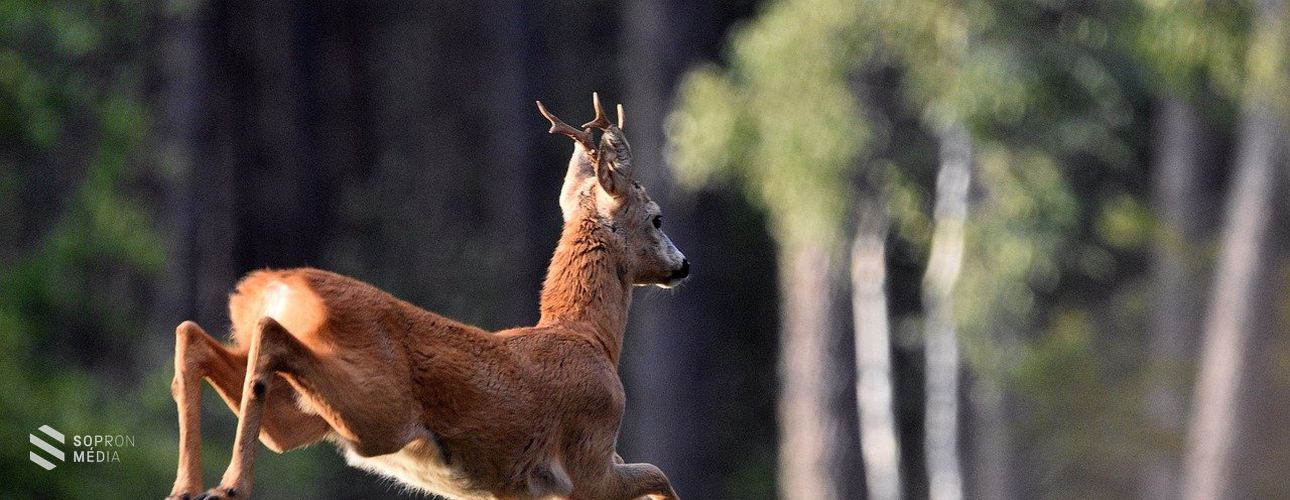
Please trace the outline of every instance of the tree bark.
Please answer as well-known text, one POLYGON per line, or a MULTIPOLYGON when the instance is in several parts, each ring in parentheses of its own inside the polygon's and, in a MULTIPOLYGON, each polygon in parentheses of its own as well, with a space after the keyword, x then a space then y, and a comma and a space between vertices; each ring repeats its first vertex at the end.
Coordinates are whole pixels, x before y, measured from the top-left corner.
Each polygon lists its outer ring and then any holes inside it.
MULTIPOLYGON (((1144 410, 1152 432, 1163 437, 1180 436, 1183 430, 1185 370, 1201 325, 1201 309, 1204 305, 1196 253, 1204 227, 1204 219, 1200 213, 1201 147, 1203 141, 1200 118, 1191 104, 1179 98, 1170 98, 1163 101, 1157 114, 1156 164, 1153 181, 1153 197, 1160 226, 1157 236, 1154 275, 1155 307, 1152 313, 1148 344, 1150 360, 1147 393, 1144 410)), ((1143 458, 1140 498, 1144 500, 1166 500, 1178 497, 1179 449, 1162 448, 1143 458)), ((1159 442, 1175 442, 1169 438, 1159 442)))
POLYGON ((962 498, 962 482, 958 444, 958 419, 959 359, 956 327, 953 316, 953 292, 960 273, 964 248, 964 231, 971 163, 971 137, 962 125, 952 125, 941 136, 941 164, 936 185, 935 227, 932 239, 928 266, 923 281, 923 298, 927 313, 925 328, 926 356, 926 388, 925 443, 929 484, 929 495, 932 500, 956 500, 962 498))
POLYGON ((781 499, 828 500, 844 498, 844 483, 842 479, 845 457, 846 421, 838 409, 848 387, 845 373, 839 370, 846 362, 835 358, 844 351, 839 321, 837 288, 831 280, 839 271, 834 249, 829 245, 816 242, 797 242, 781 247, 781 282, 782 340, 780 366, 781 391, 779 401, 779 487, 781 499))
POLYGON ((899 500, 902 496, 900 444, 894 418, 891 348, 886 291, 885 243, 888 227, 886 208, 881 200, 870 198, 861 202, 858 225, 851 249, 852 310, 854 321, 857 381, 856 388, 862 453, 869 500, 899 500))

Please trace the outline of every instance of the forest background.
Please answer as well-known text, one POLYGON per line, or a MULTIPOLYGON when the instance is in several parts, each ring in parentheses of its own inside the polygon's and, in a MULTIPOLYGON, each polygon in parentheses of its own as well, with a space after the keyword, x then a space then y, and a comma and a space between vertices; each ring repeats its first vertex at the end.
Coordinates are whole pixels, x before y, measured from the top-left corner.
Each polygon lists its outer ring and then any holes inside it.
MULTIPOLYGON (((241 274, 257 268, 311 265, 359 277, 430 310, 491 329, 534 323, 539 286, 561 225, 556 199, 570 144, 547 133, 535 99, 572 123, 589 118, 591 91, 626 106, 638 177, 664 209, 667 230, 692 263, 692 279, 676 290, 638 289, 621 369, 629 396, 619 449, 628 460, 657 463, 686 498, 1197 498, 1283 498, 1290 494, 1290 434, 1283 432, 1290 400, 1290 164, 1285 146, 1290 109, 1290 9, 1284 1, 857 0, 368 2, 221 0, 4 0, 0 2, 0 434, 0 498, 161 497, 173 481, 178 433, 169 390, 174 326, 186 318, 226 332, 225 296, 241 274), (63 463, 49 472, 28 461, 28 434, 43 424, 66 433, 133 435, 117 463, 63 463)), ((255 490, 262 498, 414 497, 382 480, 347 467, 329 444, 259 460, 255 490)), ((235 418, 208 390, 203 413, 206 479, 213 482, 227 462, 235 418)))

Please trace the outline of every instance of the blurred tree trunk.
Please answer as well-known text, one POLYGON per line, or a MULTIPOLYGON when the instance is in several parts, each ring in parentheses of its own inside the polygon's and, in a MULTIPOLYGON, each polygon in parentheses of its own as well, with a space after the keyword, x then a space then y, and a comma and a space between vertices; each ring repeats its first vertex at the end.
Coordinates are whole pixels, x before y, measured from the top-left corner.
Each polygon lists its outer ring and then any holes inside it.
MULTIPOLYGON (((1010 500, 1017 497, 1013 477, 1016 473, 1012 463, 1013 457, 1012 424, 1008 419, 1009 396, 1000 385, 998 373, 984 373, 971 380, 969 398, 971 415, 970 458, 967 463, 966 497, 975 499, 998 500, 1010 500)), ((1008 340, 994 339, 996 345, 1009 345, 1008 340)))
POLYGON ((498 223, 495 243, 507 269, 499 278, 496 289, 499 310, 492 312, 496 327, 534 324, 537 319, 535 286, 504 286, 507 276, 523 277, 525 283, 540 284, 546 269, 544 257, 553 250, 538 244, 539 238, 534 225, 525 221, 533 211, 556 206, 553 197, 546 199, 533 195, 533 168, 529 163, 534 156, 536 140, 545 140, 532 125, 536 92, 533 72, 537 59, 531 42, 536 38, 534 27, 537 23, 528 7, 520 0, 501 0, 488 3, 485 12, 472 14, 484 20, 487 35, 481 49, 487 62, 480 71, 490 75, 478 82, 478 91, 486 101, 482 107, 491 119, 484 132, 487 155, 481 166, 485 169, 484 196, 488 218, 498 223))
POLYGON ((744 458, 728 451, 737 446, 724 430, 713 394, 728 394, 734 389, 726 380, 713 376, 728 359, 713 344, 732 330, 734 324, 721 318, 718 298, 729 286, 718 272, 734 241, 711 229, 715 215, 707 193, 685 193, 676 186, 672 167, 665 156, 665 118, 672 105, 676 85, 686 69, 699 58, 713 57, 731 13, 713 5, 675 0, 630 0, 622 4, 619 72, 628 130, 638 166, 634 174, 664 211, 665 230, 694 266, 693 275, 676 294, 649 289, 635 295, 623 361, 624 382, 628 390, 628 412, 623 423, 621 452, 628 461, 649 461, 663 469, 680 495, 701 498, 729 495, 728 485, 718 481, 714 472, 725 467, 741 467, 744 458))
MULTIPOLYGON (((198 157, 195 150, 199 137, 205 79, 202 73, 201 28, 206 10, 192 4, 188 9, 177 9, 165 12, 159 23, 161 32, 157 60, 160 84, 156 99, 157 163, 165 166, 167 188, 161 203, 165 209, 162 222, 165 232, 176 236, 166 239, 170 247, 159 285, 158 298, 149 326, 149 331, 166 331, 185 319, 194 318, 198 308, 196 303, 197 291, 195 252, 197 241, 199 187, 197 183, 198 157)), ((160 347, 163 351, 172 348, 171 339, 165 338, 160 347)))
POLYGON ((198 226, 189 232, 197 241, 189 253, 196 291, 194 319, 211 325, 223 322, 224 295, 240 273, 256 267, 301 265, 316 261, 326 236, 331 210, 329 167, 338 158, 329 158, 318 132, 314 113, 323 98, 318 94, 317 71, 341 64, 335 60, 318 61, 312 54, 321 35, 300 6, 231 0, 211 2, 204 32, 203 59, 209 63, 205 90, 203 134, 197 138, 197 167, 193 176, 192 213, 199 214, 198 226))
POLYGON ((859 201, 858 224, 851 248, 852 309, 854 321, 857 380, 856 384, 861 446, 869 500, 899 500, 902 496, 900 443, 895 425, 890 333, 886 292, 886 253, 885 244, 888 232, 888 218, 884 201, 876 194, 859 201))
POLYGON ((1259 290, 1256 285, 1257 278, 1270 270, 1265 249, 1277 177, 1277 163, 1284 160, 1285 127, 1274 104, 1284 82, 1278 62, 1285 54, 1283 34, 1285 18, 1281 1, 1264 0, 1258 3, 1254 17, 1247 66, 1250 70, 1247 80, 1238 134, 1234 176, 1228 197, 1219 258, 1210 295, 1184 459, 1183 496, 1193 500, 1220 500, 1232 496, 1233 444, 1238 435, 1237 418, 1253 317, 1260 314, 1254 308, 1259 290))
POLYGON ((231 143, 233 112, 229 106, 229 87, 233 85, 224 59, 225 41, 232 21, 227 13, 227 3, 216 0, 204 5, 204 22, 200 29, 200 59, 206 72, 199 84, 203 92, 198 102, 199 128, 203 132, 192 138, 192 170, 189 177, 185 237, 188 241, 186 256, 187 274, 186 279, 191 295, 188 318, 207 325, 225 321, 224 300, 231 282, 235 276, 233 257, 228 247, 237 236, 233 216, 235 146, 231 143))
POLYGON ((322 258, 328 267, 366 279, 406 300, 466 322, 492 329, 532 323, 536 318, 536 298, 551 246, 558 228, 537 223, 558 221, 554 192, 540 200, 531 195, 534 175, 556 171, 567 159, 540 166, 531 163, 536 141, 546 139, 534 106, 533 39, 529 10, 516 1, 485 4, 428 4, 417 2, 386 2, 368 6, 354 60, 365 100, 353 125, 362 138, 358 163, 338 173, 336 229, 322 258))
MULTIPOLYGON (((1155 152, 1156 164, 1153 180, 1153 200, 1160 227, 1157 233, 1153 286, 1156 295, 1148 341, 1149 365, 1147 393, 1144 410, 1153 434, 1161 436, 1156 442, 1171 443, 1182 434, 1188 364, 1201 323, 1203 303, 1203 278, 1199 273, 1197 252, 1204 227, 1200 186, 1202 171, 1201 158, 1204 136, 1196 109, 1187 101, 1176 97, 1163 100, 1157 113, 1155 152)), ((1178 497, 1178 450, 1164 446, 1145 458, 1142 471, 1141 497, 1145 500, 1166 500, 1178 497)))
POLYGON ((846 430, 852 412, 842 410, 849 384, 844 369, 850 356, 838 356, 851 350, 845 348, 839 316, 839 290, 833 279, 841 274, 836 248, 819 242, 795 242, 782 245, 780 254, 781 312, 782 316, 781 335, 779 422, 779 483, 780 497, 789 500, 829 500, 845 498, 845 468, 847 435, 846 430))
MULTIPOLYGON (((1228 497, 1240 499, 1284 498, 1287 485, 1285 472, 1290 455, 1290 436, 1285 431, 1286 408, 1290 406, 1290 386, 1287 382, 1285 360, 1290 352, 1285 333, 1290 330, 1290 317, 1285 308, 1290 302, 1290 280, 1286 279, 1290 261, 1290 219, 1274 216, 1268 236, 1267 251, 1268 272, 1258 275, 1255 286, 1259 291, 1252 306, 1257 311, 1277 311, 1273 313, 1253 315, 1250 328, 1249 357, 1242 383, 1244 388, 1238 400, 1240 412, 1237 416, 1239 435, 1233 446, 1231 486, 1228 497)), ((1282 193, 1274 203, 1274 214, 1290 213, 1290 200, 1282 193)))
POLYGON ((952 125, 942 134, 940 147, 941 163, 936 184, 935 226, 927 269, 923 281, 923 295, 927 316, 925 327, 926 357, 926 391, 925 440, 929 485, 929 495, 932 500, 956 500, 962 497, 962 482, 958 444, 958 426, 959 354, 953 307, 953 295, 962 262, 964 243, 963 230, 966 216, 971 164, 971 137, 962 125, 952 125))
POLYGON ((1258 290, 1252 285, 1256 277, 1267 270, 1265 239, 1275 178, 1274 165, 1280 158, 1281 126, 1270 110, 1264 108, 1255 110, 1247 109, 1242 120, 1236 175, 1229 197, 1221 251, 1209 303, 1188 435, 1188 445, 1184 465, 1184 493, 1187 498, 1198 500, 1227 498, 1231 473, 1232 445, 1236 437, 1237 405, 1246 358, 1251 318, 1255 313, 1251 308, 1258 290))
MULTIPOLYGON (((551 247, 535 250, 536 219, 530 192, 532 145, 546 130, 533 107, 530 70, 534 45, 526 9, 518 2, 450 5, 413 2, 325 6, 320 4, 220 0, 209 3, 202 28, 203 112, 194 150, 191 269, 196 319, 214 332, 226 324, 225 297, 240 273, 259 267, 317 266, 356 276, 412 302, 490 329, 530 323, 536 316, 537 290, 551 247)), ((367 491, 382 479, 351 469, 331 471, 325 489, 338 496, 367 491)), ((558 234, 555 183, 545 206, 553 224, 541 237, 552 244, 558 234)), ((563 160, 549 164, 553 180, 563 160)))
POLYGON ((671 102, 673 87, 695 51, 693 28, 698 24, 693 14, 685 13, 687 2, 634 0, 624 2, 621 14, 621 58, 618 63, 626 112, 626 129, 630 135, 637 167, 634 175, 648 188, 653 199, 664 209, 665 230, 697 268, 683 295, 651 293, 636 293, 623 367, 629 394, 630 417, 623 427, 625 445, 621 452, 628 461, 649 461, 665 471, 677 492, 683 496, 709 496, 717 492, 702 492, 707 434, 702 427, 704 420, 702 361, 708 336, 694 332, 697 316, 707 309, 701 306, 703 275, 703 260, 693 253, 701 250, 693 228, 698 224, 693 211, 693 197, 676 196, 670 167, 664 164, 664 119, 671 102))

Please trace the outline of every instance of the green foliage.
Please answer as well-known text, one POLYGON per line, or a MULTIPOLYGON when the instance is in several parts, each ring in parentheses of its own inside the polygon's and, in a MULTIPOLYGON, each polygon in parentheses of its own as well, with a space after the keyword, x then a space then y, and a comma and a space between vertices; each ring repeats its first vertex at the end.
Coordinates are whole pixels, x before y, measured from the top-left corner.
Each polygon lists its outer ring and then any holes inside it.
MULTIPOLYGON (((965 358, 978 377, 992 377, 1016 390, 1033 414, 1024 437, 1043 475, 1042 486, 1055 497, 1079 496, 1094 484, 1130 494, 1123 470, 1133 467, 1135 454, 1166 439, 1125 431, 1144 428, 1137 391, 1145 369, 1134 355, 1148 310, 1144 264, 1159 229, 1150 208, 1145 159, 1153 148, 1147 111, 1157 97, 1205 100, 1206 118, 1222 117, 1249 96, 1284 107, 1286 24, 1275 21, 1254 40, 1252 4, 1179 0, 1098 3, 1022 1, 869 0, 844 7, 825 1, 777 1, 732 39, 729 68, 702 67, 686 78, 670 128, 679 178, 691 185, 732 180, 766 209, 782 242, 831 232, 839 239, 854 190, 844 180, 859 178, 861 169, 885 174, 882 188, 893 217, 893 233, 911 253, 925 258, 932 228, 934 143, 947 126, 964 125, 971 131, 974 149, 973 189, 956 307, 965 358), (900 102, 873 102, 870 82, 895 83, 885 90, 900 102), (889 147, 884 141, 898 137, 905 141, 889 147)), ((895 296, 911 284, 892 282, 895 296)))
POLYGON ((1008 33, 994 33, 998 27, 996 5, 985 2, 942 2, 933 0, 906 2, 881 0, 868 3, 866 10, 868 25, 893 63, 903 70, 904 92, 933 131, 979 116, 985 116, 1004 121, 1014 121, 1024 112, 1031 88, 1026 84, 1033 76, 1027 69, 1024 48, 1003 37, 1008 33))
POLYGON ((1151 238, 1155 233, 1155 220, 1149 207, 1141 201, 1127 194, 1122 193, 1104 202, 1100 216, 1096 219, 1097 231, 1101 239, 1114 248, 1123 249, 1143 249, 1147 247, 1151 238))
POLYGON ((1126 471, 1133 471, 1147 444, 1159 445, 1154 436, 1142 435, 1136 422, 1135 405, 1126 403, 1141 400, 1134 392, 1135 385, 1124 381, 1099 354, 1094 341, 1097 335, 1094 323, 1086 311, 1064 310, 1054 314, 1051 325, 1033 342, 1018 353, 1007 378, 1020 392, 1021 404, 1028 412, 1017 433, 1027 451, 1044 465, 1035 480, 1047 499, 1086 498, 1090 487, 1096 486, 1099 495, 1110 497, 1129 497, 1136 493, 1136 476, 1126 471))
POLYGON ((1249 25, 1249 8, 1244 2, 1209 2, 1194 0, 1144 0, 1137 3, 1140 10, 1134 13, 1137 22, 1118 24, 1121 34, 1136 57, 1156 78, 1149 78, 1153 82, 1158 82, 1162 90, 1182 95, 1194 95, 1203 88, 1210 87, 1227 96, 1239 95, 1246 70, 1243 63, 1247 49, 1249 25))
POLYGON ((1007 345, 1023 337, 1040 314, 1041 294, 1053 292, 1061 282, 1063 271, 1060 255, 1077 222, 1080 207, 1058 165, 1047 154, 1034 150, 1010 151, 1006 147, 981 147, 975 160, 978 183, 985 192, 978 203, 971 208, 964 263, 956 300, 956 314, 962 326, 964 355, 979 373, 988 374, 1005 368, 1009 358, 1007 345))
POLYGON ((129 371, 128 346, 140 337, 147 299, 145 281, 161 269, 165 249, 145 210, 127 193, 148 127, 145 109, 138 96, 141 89, 132 72, 141 62, 124 54, 139 49, 145 4, 127 1, 77 3, 12 0, 0 2, 0 135, 6 137, 0 157, 0 203, 6 215, 0 229, 0 350, 12 354, 0 367, 0 419, 6 444, 27 443, 25 434, 46 423, 67 434, 68 461, 48 472, 27 461, 27 446, 8 446, 0 455, 7 479, 0 483, 0 497, 41 498, 158 496, 173 467, 172 433, 168 425, 170 403, 147 395, 167 394, 168 376, 129 371), (137 447, 120 449, 120 463, 71 463, 71 436, 89 433, 135 435, 137 447), (138 384, 109 378, 93 362, 111 362, 116 373, 140 380, 138 384), (76 346, 92 346, 103 359, 93 359, 76 346), (49 213, 26 207, 47 207, 49 213))
POLYGON ((851 178, 868 136, 851 78, 867 55, 865 40, 857 37, 855 28, 863 14, 859 3, 830 0, 772 2, 759 18, 734 34, 730 46, 732 62, 729 69, 704 68, 689 75, 681 85, 679 107, 668 123, 680 180, 694 185, 720 178, 737 179, 750 198, 767 209, 774 235, 783 243, 839 240, 843 219, 849 214, 851 178))
MULTIPOLYGON (((169 362, 170 331, 149 330, 156 290, 172 236, 159 233, 147 189, 164 167, 153 163, 152 125, 144 78, 156 43, 155 23, 159 14, 181 15, 195 7, 189 2, 158 4, 133 0, 50 2, 42 0, 0 0, 0 193, 0 351, 7 354, 0 368, 0 442, 9 444, 0 450, 0 499, 81 498, 162 498, 172 485, 177 460, 175 408, 169 390, 173 369, 169 362), (88 434, 131 436, 135 445, 117 449, 119 462, 90 463, 72 462, 72 436, 88 434), (67 460, 49 472, 28 461, 28 434, 44 424, 65 433, 67 460)), ((257 462, 258 476, 278 480, 257 482, 256 494, 265 498, 313 498, 351 494, 340 479, 343 461, 330 446, 320 446, 284 457, 262 452, 257 462)), ((235 418, 222 401, 206 389, 203 457, 207 483, 218 480, 230 457, 235 418)))

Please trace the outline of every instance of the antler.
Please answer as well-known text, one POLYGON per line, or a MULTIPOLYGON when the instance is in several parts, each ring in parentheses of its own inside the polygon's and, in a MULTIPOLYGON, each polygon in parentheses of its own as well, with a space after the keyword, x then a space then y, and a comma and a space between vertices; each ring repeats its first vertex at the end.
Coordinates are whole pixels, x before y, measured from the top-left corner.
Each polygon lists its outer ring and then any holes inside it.
POLYGON ((566 135, 583 146, 586 151, 593 154, 596 150, 592 134, 590 130, 579 130, 567 124, 551 113, 545 108, 541 101, 537 101, 537 105, 541 114, 552 124, 549 133, 566 135))
MULTIPOLYGON (((605 113, 602 106, 597 93, 593 91, 593 104, 596 114, 595 119, 582 125, 584 128, 593 127, 604 130, 608 130, 612 125, 605 113)), ((625 113, 622 104, 617 104, 618 125, 619 129, 625 129, 625 113)))
POLYGON ((582 125, 584 128, 591 127, 599 128, 603 130, 608 128, 611 124, 605 114, 597 93, 593 91, 593 104, 596 114, 595 119, 582 125))
POLYGON ((602 162, 608 160, 617 171, 630 175, 631 169, 630 147, 622 130, 625 120, 624 108, 620 103, 617 107, 618 117, 617 127, 608 119, 599 98, 598 93, 593 93, 593 104, 596 114, 595 119, 583 125, 582 131, 567 124, 548 111, 541 102, 537 101, 539 110, 552 124, 549 133, 566 135, 582 145, 588 160, 598 168, 602 162), (603 130, 599 147, 595 143, 591 127, 603 130))
POLYGON ((607 118, 597 93, 593 93, 593 103, 596 113, 596 118, 592 121, 586 123, 582 127, 595 127, 604 131, 601 137, 599 152, 600 160, 610 160, 614 165, 616 169, 630 176, 632 169, 630 147, 621 126, 625 123, 625 113, 622 104, 617 105, 618 117, 618 125, 616 126, 607 118))

